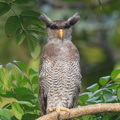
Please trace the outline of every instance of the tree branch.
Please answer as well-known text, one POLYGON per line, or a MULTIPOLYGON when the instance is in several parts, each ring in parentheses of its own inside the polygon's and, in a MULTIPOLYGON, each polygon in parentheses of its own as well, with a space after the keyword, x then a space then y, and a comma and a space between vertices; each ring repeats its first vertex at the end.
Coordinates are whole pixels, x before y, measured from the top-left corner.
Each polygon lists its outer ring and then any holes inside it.
POLYGON ((76 108, 70 109, 70 111, 68 112, 61 111, 59 115, 57 112, 53 112, 51 113, 38 118, 38 119, 35 120, 58 120, 58 119, 62 120, 74 118, 90 114, 92 114, 104 112, 120 112, 120 103, 100 103, 98 104, 83 106, 76 108))
MULTIPOLYGON (((56 1, 42 0, 36 0, 41 4, 47 4, 53 7, 54 8, 68 8, 75 9, 76 8, 81 9, 85 8, 86 5, 82 2, 74 2, 70 3, 61 1, 56 1)), ((118 1, 119 0, 114 1, 116 0, 105 0, 101 2, 102 4, 103 5, 114 2, 118 1)), ((90 7, 92 8, 96 7, 100 6, 99 5, 98 1, 96 2, 91 3, 90 7)))

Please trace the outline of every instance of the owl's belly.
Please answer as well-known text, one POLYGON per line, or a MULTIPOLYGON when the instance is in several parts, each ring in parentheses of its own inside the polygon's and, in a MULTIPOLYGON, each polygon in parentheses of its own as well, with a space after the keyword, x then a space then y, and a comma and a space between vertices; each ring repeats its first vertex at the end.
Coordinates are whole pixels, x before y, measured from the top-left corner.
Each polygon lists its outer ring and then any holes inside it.
POLYGON ((58 61, 54 62, 54 63, 49 61, 49 62, 47 61, 43 64, 42 69, 40 75, 41 79, 42 77, 42 82, 45 92, 46 95, 49 91, 53 90, 51 91, 55 91, 53 92, 60 94, 61 91, 68 91, 69 89, 69 92, 75 90, 77 86, 78 88, 80 85, 80 77, 81 79, 80 71, 79 62, 73 61, 74 62, 58 61))

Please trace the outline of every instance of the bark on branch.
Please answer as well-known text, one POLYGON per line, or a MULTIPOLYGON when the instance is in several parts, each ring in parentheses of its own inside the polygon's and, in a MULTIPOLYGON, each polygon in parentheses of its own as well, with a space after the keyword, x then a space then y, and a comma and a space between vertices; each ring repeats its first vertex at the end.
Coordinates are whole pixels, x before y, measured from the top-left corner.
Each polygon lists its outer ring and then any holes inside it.
POLYGON ((90 114, 92 114, 104 112, 120 112, 120 103, 100 103, 98 104, 83 106, 76 108, 70 109, 70 111, 68 112, 61 111, 59 115, 57 112, 55 112, 51 113, 43 116, 35 120, 62 120, 74 118, 90 114))

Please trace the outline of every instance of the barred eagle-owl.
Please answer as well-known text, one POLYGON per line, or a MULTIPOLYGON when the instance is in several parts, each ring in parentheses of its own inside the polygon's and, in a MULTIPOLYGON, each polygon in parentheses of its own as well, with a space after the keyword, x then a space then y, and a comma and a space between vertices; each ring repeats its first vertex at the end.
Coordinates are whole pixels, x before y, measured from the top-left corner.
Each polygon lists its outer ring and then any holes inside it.
POLYGON ((72 43, 71 38, 72 26, 73 26, 77 23, 79 19, 79 15, 76 13, 66 21, 61 20, 57 20, 53 21, 44 14, 41 15, 40 18, 46 25, 47 40, 47 44, 44 47, 41 54, 40 64, 39 83, 39 98, 41 109, 42 116, 53 111, 59 111, 63 110, 67 111, 68 109, 76 107, 80 90, 81 79, 80 66, 80 60, 79 53, 75 45, 72 43))

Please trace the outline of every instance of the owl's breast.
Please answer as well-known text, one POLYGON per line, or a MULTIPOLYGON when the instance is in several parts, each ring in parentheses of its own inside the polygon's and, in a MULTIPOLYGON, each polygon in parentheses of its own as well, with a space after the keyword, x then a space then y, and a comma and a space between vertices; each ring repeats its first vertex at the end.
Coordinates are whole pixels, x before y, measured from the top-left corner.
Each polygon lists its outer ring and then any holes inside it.
POLYGON ((53 43, 49 43, 44 47, 43 51, 43 55, 44 59, 48 60, 47 59, 55 62, 56 61, 74 61, 79 60, 79 53, 76 47, 71 41, 66 41, 68 42, 58 43, 59 44, 53 43))
POLYGON ((54 91, 61 90, 64 88, 66 89, 70 89, 71 91, 76 89, 76 86, 80 87, 79 86, 79 81, 81 77, 80 72, 79 58, 79 54, 77 49, 73 44, 72 42, 65 42, 61 44, 56 44, 50 43, 46 44, 46 45, 43 50, 41 58, 41 68, 39 77, 42 79, 42 83, 44 87, 45 91, 45 94, 47 94, 49 90, 54 89, 54 91))

